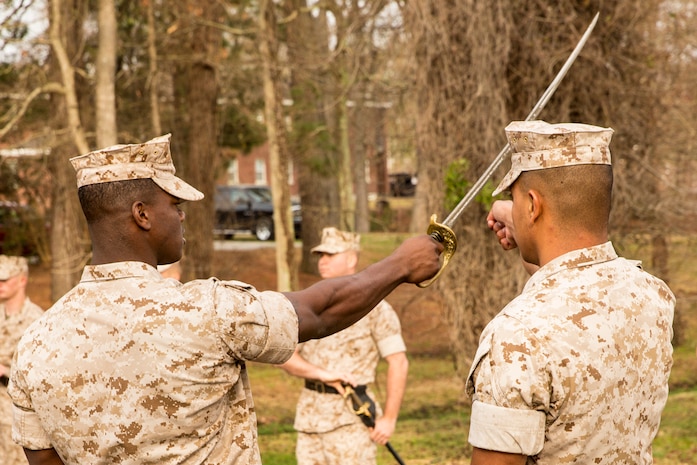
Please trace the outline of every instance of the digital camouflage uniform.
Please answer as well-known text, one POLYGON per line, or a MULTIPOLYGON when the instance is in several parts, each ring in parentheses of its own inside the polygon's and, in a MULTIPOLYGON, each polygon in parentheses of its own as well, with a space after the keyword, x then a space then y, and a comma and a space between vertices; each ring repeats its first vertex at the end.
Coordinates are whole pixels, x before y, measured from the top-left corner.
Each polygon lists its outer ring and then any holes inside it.
MULTIPOLYGON (((42 309, 28 298, 26 298, 20 312, 16 314, 6 315, 4 305, 0 304, 0 364, 11 367, 15 349, 23 333, 30 324, 44 313, 42 309)), ((22 447, 16 444, 11 440, 12 422, 12 403, 4 384, 0 384, 0 456, 2 465, 26 465, 27 460, 22 447)))
MULTIPOLYGON (((375 463, 377 446, 369 439, 369 431, 356 414, 351 411, 349 402, 340 395, 303 389, 298 400, 294 426, 298 433, 296 457, 299 465, 308 464, 322 465, 359 463, 363 465, 375 463)), ((332 371, 352 373, 359 385, 369 385, 375 381, 375 373, 379 358, 407 351, 402 337, 399 318, 394 310, 386 301, 382 301, 366 316, 353 325, 331 336, 302 343, 299 347, 299 354, 309 363, 332 371)), ((376 405, 378 418, 381 414, 380 405, 376 405)), ((375 400, 373 393, 368 388, 368 394, 375 400)))
POLYGON ((661 413, 668 396, 668 379, 672 362, 672 323, 675 299, 667 284, 640 269, 638 263, 619 258, 609 243, 568 253, 546 264, 531 276, 522 293, 501 311, 484 330, 467 383, 467 390, 473 399, 469 441, 474 447, 531 456, 527 463, 550 464, 652 464, 651 443, 657 432, 661 413))
POLYGON ((29 328, 17 349, 14 378, 10 390, 15 406, 14 438, 28 449, 55 448, 66 464, 198 464, 219 465, 260 464, 255 411, 245 365, 246 359, 276 364, 286 361, 295 349, 298 333, 297 316, 290 302, 279 292, 259 292, 243 283, 210 279, 181 284, 172 279, 163 279, 154 267, 138 261, 85 267, 81 282, 45 313, 44 317, 29 328))

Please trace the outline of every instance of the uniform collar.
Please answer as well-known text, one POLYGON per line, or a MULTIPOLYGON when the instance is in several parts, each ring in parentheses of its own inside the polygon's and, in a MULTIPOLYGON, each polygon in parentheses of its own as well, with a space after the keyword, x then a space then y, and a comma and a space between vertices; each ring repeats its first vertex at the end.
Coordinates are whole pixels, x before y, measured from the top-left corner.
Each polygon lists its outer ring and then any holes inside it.
POLYGON ((575 250, 562 255, 549 262, 535 272, 527 283, 526 288, 542 281, 561 271, 584 267, 614 260, 619 258, 611 242, 606 243, 586 248, 575 250))
POLYGON ((130 261, 118 262, 99 265, 86 265, 83 271, 81 282, 88 282, 105 281, 135 277, 151 279, 163 279, 155 267, 143 262, 130 261))

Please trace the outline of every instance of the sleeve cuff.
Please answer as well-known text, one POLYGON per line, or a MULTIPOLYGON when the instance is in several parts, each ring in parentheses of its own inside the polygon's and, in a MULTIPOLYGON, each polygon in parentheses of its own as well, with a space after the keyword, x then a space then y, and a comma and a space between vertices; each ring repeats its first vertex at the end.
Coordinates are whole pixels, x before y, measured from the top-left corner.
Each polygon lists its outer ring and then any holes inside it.
POLYGON ((12 437, 13 441, 27 449, 34 450, 40 450, 52 448, 51 440, 41 425, 38 416, 35 412, 22 409, 13 404, 13 422, 12 437))
POLYGON ((260 300, 265 309, 265 313, 267 318, 268 330, 265 347, 260 355, 254 360, 263 363, 279 364, 284 363, 291 357, 294 352, 298 342, 298 318, 293 306, 287 298, 281 293, 267 291, 260 294, 260 300))
POLYGON ((378 350, 380 354, 383 358, 398 352, 406 352, 406 346, 402 337, 400 334, 396 334, 381 340, 377 342, 378 350))
POLYGON ((474 401, 472 407, 469 435, 469 441, 472 446, 482 449, 531 456, 538 454, 543 449, 545 433, 545 415, 543 411, 512 409, 484 403, 480 401, 474 401))

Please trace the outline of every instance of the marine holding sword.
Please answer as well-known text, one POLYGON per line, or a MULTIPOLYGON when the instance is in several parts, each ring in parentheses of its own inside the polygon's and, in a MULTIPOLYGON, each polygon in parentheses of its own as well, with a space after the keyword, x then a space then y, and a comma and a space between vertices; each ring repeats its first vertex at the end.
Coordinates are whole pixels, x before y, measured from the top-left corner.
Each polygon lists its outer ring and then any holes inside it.
POLYGON ((92 262, 84 268, 81 281, 27 330, 17 347, 8 389, 13 402, 13 439, 24 447, 30 465, 91 464, 173 464, 260 465, 254 404, 245 361, 279 364, 290 358, 298 342, 327 336, 356 323, 402 282, 417 283, 434 276, 440 266, 439 255, 443 247, 427 235, 407 239, 389 256, 352 276, 325 279, 301 291, 283 293, 257 290, 245 283, 208 278, 183 283, 162 277, 156 267, 180 260, 184 243, 182 202, 200 200, 204 194, 177 177, 171 157, 169 134, 144 143, 113 146, 71 159, 77 172, 78 192, 92 242, 92 262))
POLYGON ((495 202, 487 220, 505 250, 518 249, 530 277, 521 294, 509 303, 484 329, 465 387, 473 399, 469 438, 473 451, 471 465, 528 464, 652 464, 652 445, 668 395, 668 380, 672 363, 672 323, 676 298, 664 282, 642 270, 639 262, 619 258, 608 238, 608 229, 613 177, 609 144, 613 132, 610 128, 568 123, 550 125, 541 121, 512 122, 505 131, 513 152, 510 169, 494 193, 510 190, 513 200, 495 202))
MULTIPOLYGON (((348 328, 326 338, 308 341, 299 345, 292 357, 280 367, 290 374, 305 379, 305 386, 298 399, 294 427, 298 431, 296 453, 298 465, 312 465, 375 464, 377 459, 377 444, 387 445, 394 456, 398 457, 388 442, 394 431, 407 382, 408 362, 399 319, 393 308, 383 299, 367 316, 348 328), (384 409, 372 403, 374 396, 369 387, 375 380, 376 369, 381 356, 387 361, 386 398, 384 409), (364 404, 374 410, 360 415, 364 404)), ((352 275, 356 272, 360 247, 360 235, 331 227, 322 229, 321 243, 311 250, 320 256, 317 267, 323 279, 352 275)))

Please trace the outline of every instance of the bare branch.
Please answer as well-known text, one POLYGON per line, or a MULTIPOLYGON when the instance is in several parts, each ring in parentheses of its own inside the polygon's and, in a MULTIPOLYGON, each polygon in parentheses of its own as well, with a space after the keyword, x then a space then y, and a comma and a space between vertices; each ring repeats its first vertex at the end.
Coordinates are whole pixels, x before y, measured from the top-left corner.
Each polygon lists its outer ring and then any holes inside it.
POLYGON ((34 89, 22 102, 18 110, 11 115, 5 115, 4 119, 10 118, 8 122, 4 127, 0 128, 0 139, 7 135, 24 115, 33 101, 39 96, 45 93, 64 93, 65 89, 60 83, 48 83, 41 87, 34 89))

